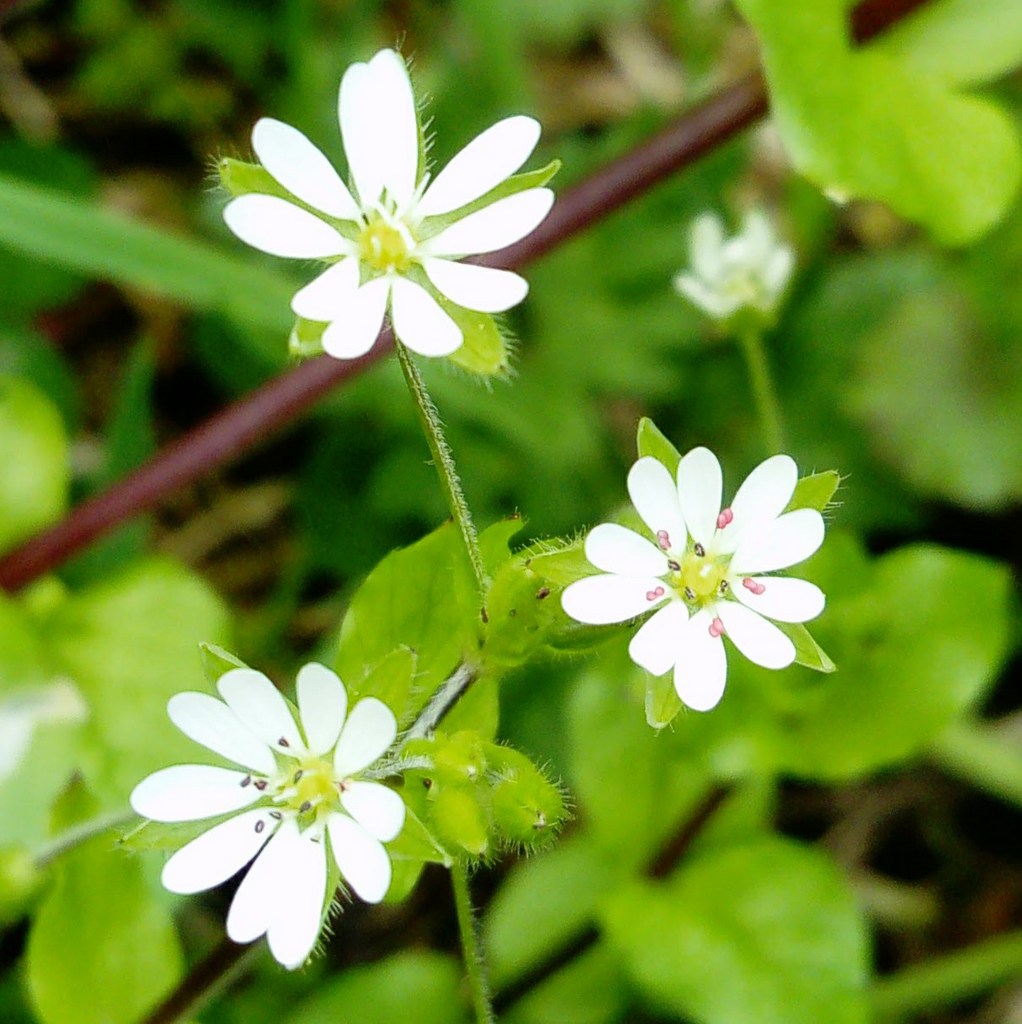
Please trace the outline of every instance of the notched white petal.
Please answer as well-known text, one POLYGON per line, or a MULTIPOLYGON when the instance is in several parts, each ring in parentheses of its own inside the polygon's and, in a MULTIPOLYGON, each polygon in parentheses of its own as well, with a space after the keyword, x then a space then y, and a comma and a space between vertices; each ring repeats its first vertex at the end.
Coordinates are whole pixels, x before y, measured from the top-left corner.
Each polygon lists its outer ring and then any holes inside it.
POLYGON ((288 869, 291 874, 280 880, 284 894, 267 929, 268 946, 276 960, 288 969, 293 970, 303 965, 308 958, 320 933, 327 881, 326 846, 325 837, 310 828, 290 847, 288 869))
POLYGON ((665 466, 653 457, 647 456, 638 460, 629 471, 627 485, 630 497, 636 510, 658 541, 662 549, 680 553, 685 549, 687 534, 678 499, 678 492, 670 473, 665 466))
POLYGON ((397 733, 397 724, 395 716, 389 707, 377 698, 368 697, 359 701, 352 710, 341 732, 334 758, 334 770, 337 775, 346 776, 360 771, 375 761, 392 745, 397 733))
POLYGON ((415 192, 419 154, 419 135, 414 96, 406 64, 402 57, 393 50, 385 49, 378 52, 368 63, 371 85, 366 101, 372 101, 370 113, 375 129, 374 143, 382 181, 389 194, 401 210, 408 206, 415 192))
POLYGON ((791 456, 780 454, 767 459, 756 467, 743 482, 730 506, 734 518, 717 540, 717 549, 722 552, 735 551, 742 535, 757 529, 780 516, 790 500, 798 480, 797 466, 791 456))
POLYGON ((227 935, 235 942, 248 943, 262 936, 276 918, 282 904, 286 903, 287 887, 281 882, 289 878, 296 865, 296 847, 300 839, 297 825, 293 819, 285 819, 258 856, 238 887, 228 913, 226 924, 227 935))
POLYGON ((285 699, 270 680, 262 673, 249 668, 233 669, 221 676, 217 683, 218 689, 232 711, 243 724, 273 749, 282 752, 302 752, 304 745, 300 733, 285 699))
POLYGON ((507 118, 495 124, 476 137, 453 158, 431 183, 417 209, 422 216, 432 216, 451 212, 481 197, 513 174, 528 159, 540 137, 540 125, 534 118, 519 115, 507 118))
POLYGON ((336 673, 321 664, 313 662, 302 667, 297 675, 296 690, 300 715, 309 750, 314 754, 322 755, 332 748, 337 740, 347 712, 347 694, 344 686, 336 673))
POLYGON ((675 663, 679 655, 681 635, 688 619, 687 609, 680 601, 671 601, 646 621, 633 637, 629 645, 629 655, 634 662, 655 676, 664 675, 675 663))
POLYGON ((429 256, 422 261, 423 268, 433 285, 445 296, 456 304, 468 309, 491 313, 503 312, 520 303, 528 293, 528 283, 520 276, 510 271, 478 266, 429 256))
POLYGON ((397 276, 393 281, 391 295, 391 320, 395 336, 410 349, 424 356, 437 357, 448 355, 460 348, 463 342, 462 331, 451 317, 442 309, 437 301, 421 286, 405 278, 397 276))
POLYGON ((648 540, 623 526, 609 523, 596 526, 587 535, 584 548, 587 559, 598 569, 623 576, 660 577, 668 572, 668 560, 665 554, 648 540))
POLYGON ((679 697, 686 706, 696 711, 709 711, 718 704, 724 692, 726 681, 726 656, 722 639, 709 633, 714 615, 703 609, 689 619, 679 638, 679 647, 674 675, 674 685, 679 697))
POLYGON ((269 775, 275 771, 276 761, 269 747, 236 717, 227 705, 208 694, 193 692, 182 692, 171 697, 168 703, 168 715, 177 728, 189 738, 228 759, 262 774, 269 775))
POLYGON ((347 251, 348 243, 335 229, 311 213, 279 197, 256 194, 249 194, 231 200, 223 210, 224 221, 232 232, 243 241, 261 251, 278 257, 311 259, 337 256, 347 251))
POLYGON ((731 572, 739 574, 763 573, 786 568, 805 560, 819 548, 824 538, 824 521, 819 512, 811 509, 798 509, 781 516, 757 529, 743 532, 730 564, 731 572))
POLYGON ((359 218, 360 212, 349 191, 328 159, 305 135, 293 127, 272 118, 262 118, 254 126, 252 136, 253 149, 262 165, 274 178, 297 198, 323 212, 335 217, 354 220, 359 218))
POLYGON ((690 255, 693 267, 697 274, 706 282, 713 282, 718 278, 723 268, 724 227, 719 217, 711 212, 705 212, 696 218, 691 229, 690 255))
POLYGON ((494 251, 512 244, 529 234, 548 214, 554 200, 553 192, 545 188, 536 188, 503 198, 475 212, 469 214, 420 244, 420 252, 425 255, 457 257, 494 251))
POLYGON ((727 635, 743 655, 751 661, 765 668, 779 669, 789 666, 794 660, 796 652, 792 641, 776 626, 751 609, 733 601, 722 601, 717 604, 717 612, 724 625, 727 635))
POLYGON ((384 316, 390 292, 390 279, 382 277, 371 280, 357 289, 347 307, 339 312, 337 316, 324 332, 322 338, 323 348, 328 355, 340 359, 351 359, 364 355, 372 349, 382 329, 384 316))
POLYGON ((379 841, 371 836, 356 822, 345 814, 333 813, 327 819, 327 829, 334 858, 342 875, 357 895, 366 902, 377 903, 383 899, 390 885, 392 873, 391 863, 384 847, 379 841))
POLYGON ((714 454, 706 447, 697 447, 686 454, 680 461, 677 472, 677 482, 678 496, 684 522, 693 540, 708 549, 716 531, 717 518, 721 510, 722 474, 719 462, 714 454))
POLYGON ((404 802, 399 794, 385 785, 375 782, 353 781, 347 785, 341 796, 341 802, 346 811, 373 837, 384 842, 392 841, 400 832, 404 823, 406 810, 404 802))
POLYGON ((561 600, 564 611, 571 617, 582 623, 597 625, 619 623, 640 615, 667 600, 667 592, 661 580, 654 577, 631 577, 612 574, 588 577, 570 584, 562 594, 561 600))
POLYGON ((758 613, 776 621, 799 623, 808 621, 818 616, 825 608, 825 595, 815 584, 796 578, 764 576, 749 578, 752 588, 745 587, 743 579, 732 579, 732 593, 740 602, 758 613), (754 592, 762 587, 762 593, 754 592))
POLYGON ((208 765, 176 765, 157 771, 137 784, 130 796, 131 807, 139 814, 156 821, 175 822, 198 820, 242 809, 257 801, 261 795, 246 773, 208 765))
POLYGON ((346 257, 330 267, 297 292, 292 299, 291 308, 299 316, 312 321, 330 322, 344 315, 354 300, 359 284, 359 261, 353 257, 346 257))

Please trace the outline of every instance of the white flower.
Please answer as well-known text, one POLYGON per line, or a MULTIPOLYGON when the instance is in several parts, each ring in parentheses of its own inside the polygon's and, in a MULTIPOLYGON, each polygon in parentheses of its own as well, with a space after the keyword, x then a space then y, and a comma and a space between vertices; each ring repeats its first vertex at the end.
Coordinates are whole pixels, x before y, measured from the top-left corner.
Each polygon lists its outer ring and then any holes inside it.
POLYGON ((28 753, 37 728, 48 724, 82 722, 88 717, 88 708, 80 692, 69 680, 62 679, 47 685, 18 691, 0 699, 0 782, 13 775, 28 753))
POLYGON ((606 574, 587 577, 568 586, 561 597, 564 610, 578 621, 593 624, 619 623, 658 607, 633 637, 628 650, 633 661, 658 676, 674 668, 674 685, 683 703, 696 710, 709 710, 720 701, 726 682, 725 634, 750 661, 775 670, 792 664, 796 654, 792 640, 768 620, 801 623, 820 614, 826 601, 820 589, 808 581, 762 574, 792 566, 814 553, 823 541, 824 525, 821 513, 807 508, 784 513, 797 482, 797 468, 790 456, 778 455, 764 461, 745 479, 730 507, 721 509, 722 477, 719 461, 707 448, 696 448, 683 457, 678 468, 676 485, 664 465, 650 456, 639 459, 628 474, 628 490, 636 510, 655 538, 655 543, 618 524, 600 524, 589 533, 584 546, 587 559, 606 574))
POLYGON ((755 210, 745 215, 742 232, 725 241, 723 224, 718 216, 708 212, 699 216, 692 225, 690 249, 692 272, 681 272, 674 279, 675 288, 715 320, 726 320, 742 308, 750 308, 766 315, 772 314, 790 278, 794 265, 794 254, 791 248, 778 241, 766 216, 755 210))
POLYGON ((437 301, 437 292, 460 307, 488 313, 502 312, 523 301, 529 285, 513 272, 455 262, 463 256, 496 251, 524 237, 541 222, 554 202, 551 190, 532 187, 456 217, 451 215, 488 193, 517 171, 534 149, 540 135, 540 124, 528 116, 512 116, 495 124, 462 149, 431 182, 423 162, 415 101, 405 63, 397 53, 385 48, 366 63, 354 63, 343 76, 339 94, 339 122, 350 175, 350 190, 324 154, 296 129, 268 117, 256 122, 252 136, 253 149, 264 167, 297 202, 271 195, 249 194, 232 200, 223 211, 226 223, 240 239, 274 256, 331 261, 332 265, 294 295, 291 309, 302 318, 329 323, 321 338, 325 351, 337 358, 355 358, 371 349, 388 310, 395 335, 409 348, 426 356, 446 356, 462 346, 462 331, 437 301))
POLYGON ((212 751, 242 766, 242 771, 193 763, 160 769, 138 784, 131 795, 131 806, 142 816, 167 823, 231 815, 178 850, 163 867, 162 882, 172 892, 190 894, 218 886, 256 858, 234 896, 227 918, 227 933, 235 942, 251 942, 266 933, 272 954, 283 965, 292 969, 304 963, 319 936, 327 896, 328 846, 342 875, 360 897, 369 902, 382 901, 391 881, 391 863, 382 844, 397 837, 405 820, 403 799, 385 784, 359 778, 393 743, 398 728, 392 711, 375 697, 362 699, 347 713, 347 693, 339 678, 322 664, 310 663, 299 671, 296 690, 301 721, 300 729, 283 697, 266 676, 248 668, 231 669, 217 683, 224 702, 200 692, 179 693, 168 702, 169 717, 183 733, 212 751))

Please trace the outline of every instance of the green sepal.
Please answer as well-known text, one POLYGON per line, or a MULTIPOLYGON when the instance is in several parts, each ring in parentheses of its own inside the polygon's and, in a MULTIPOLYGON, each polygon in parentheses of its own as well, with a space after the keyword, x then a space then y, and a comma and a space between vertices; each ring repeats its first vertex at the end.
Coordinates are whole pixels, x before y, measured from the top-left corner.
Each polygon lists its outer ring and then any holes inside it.
POLYGON ((423 237, 431 237, 470 214, 487 207, 500 200, 527 190, 544 186, 557 174, 561 166, 561 161, 556 159, 541 168, 511 176, 477 199, 457 209, 435 217, 428 218, 424 226, 428 232, 423 237))
POLYGON ((793 623, 775 622, 774 624, 793 641, 796 651, 795 663, 816 671, 824 673, 831 673, 837 670, 837 666, 815 640, 804 625, 799 623, 793 623))
POLYGON ((201 664, 205 676, 210 685, 215 685, 221 676, 237 668, 249 668, 246 664, 234 655, 218 645, 202 641, 199 646, 201 664))
POLYGON ((647 724, 657 730, 663 729, 672 722, 684 706, 675 689, 673 679, 673 673, 648 678, 645 699, 645 713, 647 724))
POLYGON ((308 359, 323 354, 322 336, 329 324, 325 322, 313 321, 297 316, 288 338, 288 353, 291 358, 297 360, 308 359))
POLYGON ((814 509, 822 513, 830 506, 841 481, 841 475, 833 469, 804 476, 798 480, 793 495, 784 511, 788 512, 804 508, 814 509))
POLYGON ((464 308, 452 302, 430 286, 431 295, 451 317, 462 331, 463 344, 446 358, 464 370, 483 377, 505 377, 510 367, 509 346, 493 315, 464 308))
POLYGON ((463 730, 448 736, 438 735, 435 741, 433 760, 435 771, 435 778, 442 784, 453 784, 474 783, 482 779, 487 766, 483 745, 478 733, 470 730, 463 730))
POLYGON ((221 184, 232 197, 238 197, 249 194, 271 195, 291 201, 295 201, 293 195, 286 189, 260 164, 243 161, 235 158, 226 157, 220 159, 216 165, 221 184))
POLYGON ((221 816, 193 821, 173 823, 166 823, 143 819, 133 826, 118 839, 117 843, 120 848, 134 853, 158 850, 165 852, 176 851, 211 828, 233 816, 235 811, 221 816))
POLYGON ((650 418, 644 417, 639 421, 636 440, 638 458, 649 456, 655 458, 665 466, 673 477, 681 460, 681 455, 675 446, 660 430, 650 418))
POLYGON ((543 542, 547 550, 534 550, 528 554, 527 566, 538 576, 556 587, 564 587, 580 579, 594 574, 595 568, 587 559, 584 552, 584 539, 580 537, 572 541, 543 542))
POLYGON ((27 915, 47 876, 46 871, 38 867, 35 858, 29 850, 22 846, 14 846, 0 850, 0 926, 5 927, 15 923, 27 915))
POLYGON ((487 620, 483 648, 483 656, 487 664, 510 667, 522 664, 540 648, 551 631, 564 617, 556 595, 531 566, 529 557, 520 555, 507 560, 498 571, 486 596, 487 620))
POLYGON ((460 849, 475 858, 484 858, 491 850, 489 816, 480 799, 485 795, 485 791, 470 784, 435 784, 430 791, 430 803, 429 820, 441 841, 450 847, 460 849))

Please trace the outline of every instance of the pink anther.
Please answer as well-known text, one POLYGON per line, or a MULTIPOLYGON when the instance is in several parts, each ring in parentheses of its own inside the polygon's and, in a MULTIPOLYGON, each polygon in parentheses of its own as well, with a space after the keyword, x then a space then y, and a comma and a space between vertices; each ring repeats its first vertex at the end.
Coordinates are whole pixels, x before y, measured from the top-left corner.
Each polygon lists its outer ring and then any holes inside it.
POLYGON ((646 599, 651 602, 665 595, 665 589, 661 585, 652 590, 646 592, 646 599))
POLYGON ((661 550, 666 551, 670 549, 670 539, 668 531, 664 530, 659 530, 656 535, 657 543, 661 550))
POLYGON ((765 591, 765 585, 754 580, 751 578, 747 577, 742 580, 742 586, 753 594, 758 596, 763 594, 765 591))
POLYGON ((724 625, 719 617, 715 617, 707 630, 712 638, 719 638, 724 632, 724 625))
POLYGON ((718 515, 716 523, 718 529, 722 530, 726 527, 733 521, 734 517, 733 511, 729 507, 723 509, 718 515))

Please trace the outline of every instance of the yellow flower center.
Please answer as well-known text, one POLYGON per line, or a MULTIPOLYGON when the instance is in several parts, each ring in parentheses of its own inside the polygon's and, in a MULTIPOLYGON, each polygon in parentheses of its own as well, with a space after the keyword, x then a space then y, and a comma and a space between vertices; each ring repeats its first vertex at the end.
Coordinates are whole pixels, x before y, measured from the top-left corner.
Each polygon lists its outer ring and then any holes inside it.
POLYGON ((701 603, 709 599, 719 596, 721 583, 727 576, 726 562, 718 559, 701 555, 696 551, 688 551, 680 562, 680 570, 675 574, 676 586, 684 595, 701 603))
POLYGON ((395 271, 402 274, 410 268, 411 262, 407 236, 397 227, 381 218, 370 221, 362 230, 358 243, 360 260, 375 270, 382 272, 395 271))
POLYGON ((334 775, 332 764, 320 757, 310 756, 301 760, 289 776, 282 781, 273 802, 300 815, 318 813, 319 809, 329 810, 337 806, 340 794, 339 784, 334 775))

